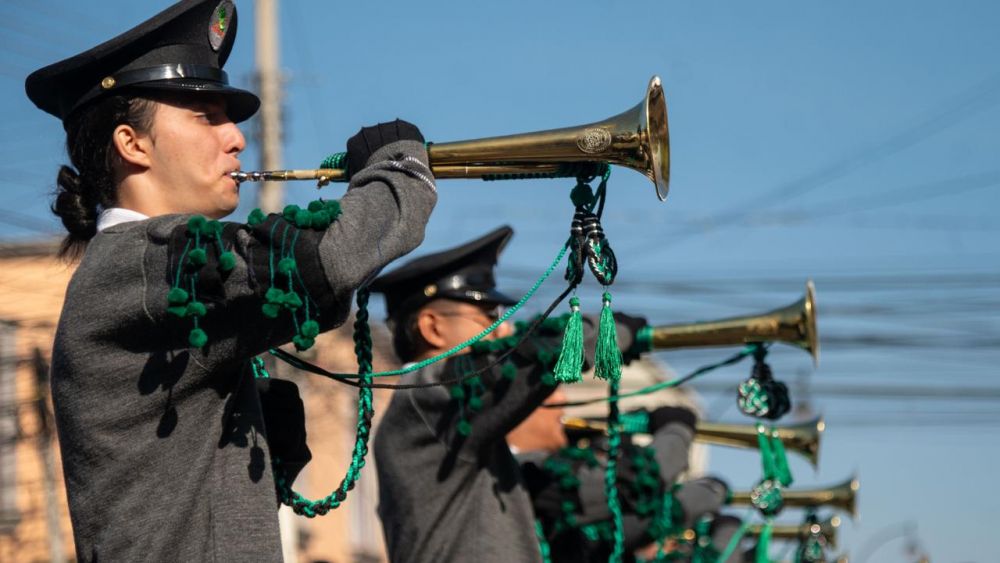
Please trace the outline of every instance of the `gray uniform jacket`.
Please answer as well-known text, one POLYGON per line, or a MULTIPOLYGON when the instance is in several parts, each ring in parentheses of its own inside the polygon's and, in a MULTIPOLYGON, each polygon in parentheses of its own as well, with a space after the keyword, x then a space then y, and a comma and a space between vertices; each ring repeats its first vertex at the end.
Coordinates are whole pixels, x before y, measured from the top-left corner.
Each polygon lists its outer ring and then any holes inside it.
MULTIPOLYGON (((471 414, 472 432, 464 438, 455 431, 459 416, 446 386, 395 392, 372 442, 379 480, 379 514, 382 521, 390 560, 394 563, 466 562, 501 563, 542 561, 534 529, 534 513, 516 461, 504 437, 542 403, 555 388, 540 382, 545 369, 535 360, 534 345, 558 351, 559 339, 529 339, 513 356, 518 372, 513 380, 502 379, 497 367, 480 377, 486 389, 481 412, 471 414)), ((457 375, 453 366, 466 358, 457 357, 444 364, 433 364, 406 378, 405 383, 428 383, 457 375)), ((585 340, 589 358, 593 356, 596 322, 585 317, 585 340)), ((617 332, 621 349, 631 348, 634 335, 619 322, 617 332)), ((488 366, 493 356, 476 356, 475 367, 488 366)))
MULTIPOLYGON (((225 276, 215 267, 213 251, 199 281, 199 297, 209 308, 202 325, 210 339, 204 350, 190 349, 186 338, 192 322, 168 315, 166 297, 186 231, 187 216, 172 215, 118 225, 99 233, 90 243, 69 286, 53 349, 52 390, 77 554, 80 561, 281 561, 275 490, 259 401, 248 360, 271 347, 289 342, 295 330, 288 314, 272 320, 260 313, 268 285, 270 237, 286 231, 288 224, 276 214, 257 227, 226 223, 222 239, 237 257, 237 266, 225 276)), ((353 291, 371 279, 386 264, 418 246, 437 196, 422 143, 401 140, 376 151, 341 200, 342 214, 326 231, 298 231, 295 256, 306 290, 320 310, 312 312, 324 330, 343 324, 349 312, 353 291)))

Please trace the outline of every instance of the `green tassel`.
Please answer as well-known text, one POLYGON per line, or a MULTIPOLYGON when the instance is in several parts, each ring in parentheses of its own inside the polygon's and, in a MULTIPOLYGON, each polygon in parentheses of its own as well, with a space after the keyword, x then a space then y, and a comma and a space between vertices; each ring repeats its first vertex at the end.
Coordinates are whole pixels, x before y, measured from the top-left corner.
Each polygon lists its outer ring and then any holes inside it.
POLYGON ((571 313, 566 326, 560 354, 554 369, 555 380, 564 383, 574 383, 582 380, 582 372, 584 357, 582 316, 580 312, 580 303, 578 297, 574 296, 570 300, 571 313))
POLYGON ((616 325, 611 306, 611 294, 606 291, 603 295, 603 305, 600 317, 598 338, 595 355, 595 376, 601 379, 613 382, 620 381, 622 369, 622 357, 617 340, 616 325))

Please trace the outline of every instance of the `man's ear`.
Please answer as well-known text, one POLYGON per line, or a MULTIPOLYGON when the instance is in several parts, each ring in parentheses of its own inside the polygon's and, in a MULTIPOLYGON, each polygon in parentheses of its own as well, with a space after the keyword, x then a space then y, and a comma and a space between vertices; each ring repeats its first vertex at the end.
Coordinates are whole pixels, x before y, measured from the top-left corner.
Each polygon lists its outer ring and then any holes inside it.
POLYGON ((116 150, 121 158, 127 163, 143 168, 149 168, 151 164, 151 160, 150 151, 152 147, 151 139, 149 135, 141 135, 131 126, 127 124, 121 124, 115 128, 112 135, 112 139, 116 150))
POLYGON ((440 330, 441 326, 440 323, 442 319, 431 309, 424 309, 418 313, 416 323, 417 331, 429 347, 439 349, 444 347, 446 343, 446 339, 440 330))

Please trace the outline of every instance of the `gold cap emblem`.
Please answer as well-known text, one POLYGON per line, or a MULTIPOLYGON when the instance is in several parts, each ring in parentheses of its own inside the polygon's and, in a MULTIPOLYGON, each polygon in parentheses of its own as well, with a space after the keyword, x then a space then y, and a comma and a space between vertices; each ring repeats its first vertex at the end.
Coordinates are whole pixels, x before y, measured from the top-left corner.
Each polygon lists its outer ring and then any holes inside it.
POLYGON ((114 87, 116 83, 115 79, 110 76, 104 78, 101 82, 101 87, 106 90, 108 90, 114 87))

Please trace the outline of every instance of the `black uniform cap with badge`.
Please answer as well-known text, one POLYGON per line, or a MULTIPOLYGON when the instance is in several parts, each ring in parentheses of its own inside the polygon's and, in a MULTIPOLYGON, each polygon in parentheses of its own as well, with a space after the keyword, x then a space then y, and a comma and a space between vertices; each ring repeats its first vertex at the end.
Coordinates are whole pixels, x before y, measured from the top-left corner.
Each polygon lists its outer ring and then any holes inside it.
POLYGON ((453 248, 413 259, 392 271, 375 279, 370 286, 371 291, 384 294, 388 321, 396 336, 397 353, 400 353, 399 332, 399 323, 405 322, 408 316, 435 299, 448 299, 475 304, 502 306, 511 306, 518 301, 496 289, 495 269, 499 256, 514 233, 510 226, 502 226, 483 236, 453 248))
POLYGON ((87 105, 108 95, 124 93, 167 92, 212 94, 221 96, 227 101, 227 115, 235 122, 246 120, 258 110, 261 101, 253 93, 230 86, 226 72, 222 69, 232 49, 237 29, 237 14, 235 4, 230 0, 182 0, 128 31, 87 51, 35 71, 25 81, 26 94, 39 108, 65 122, 87 105))

